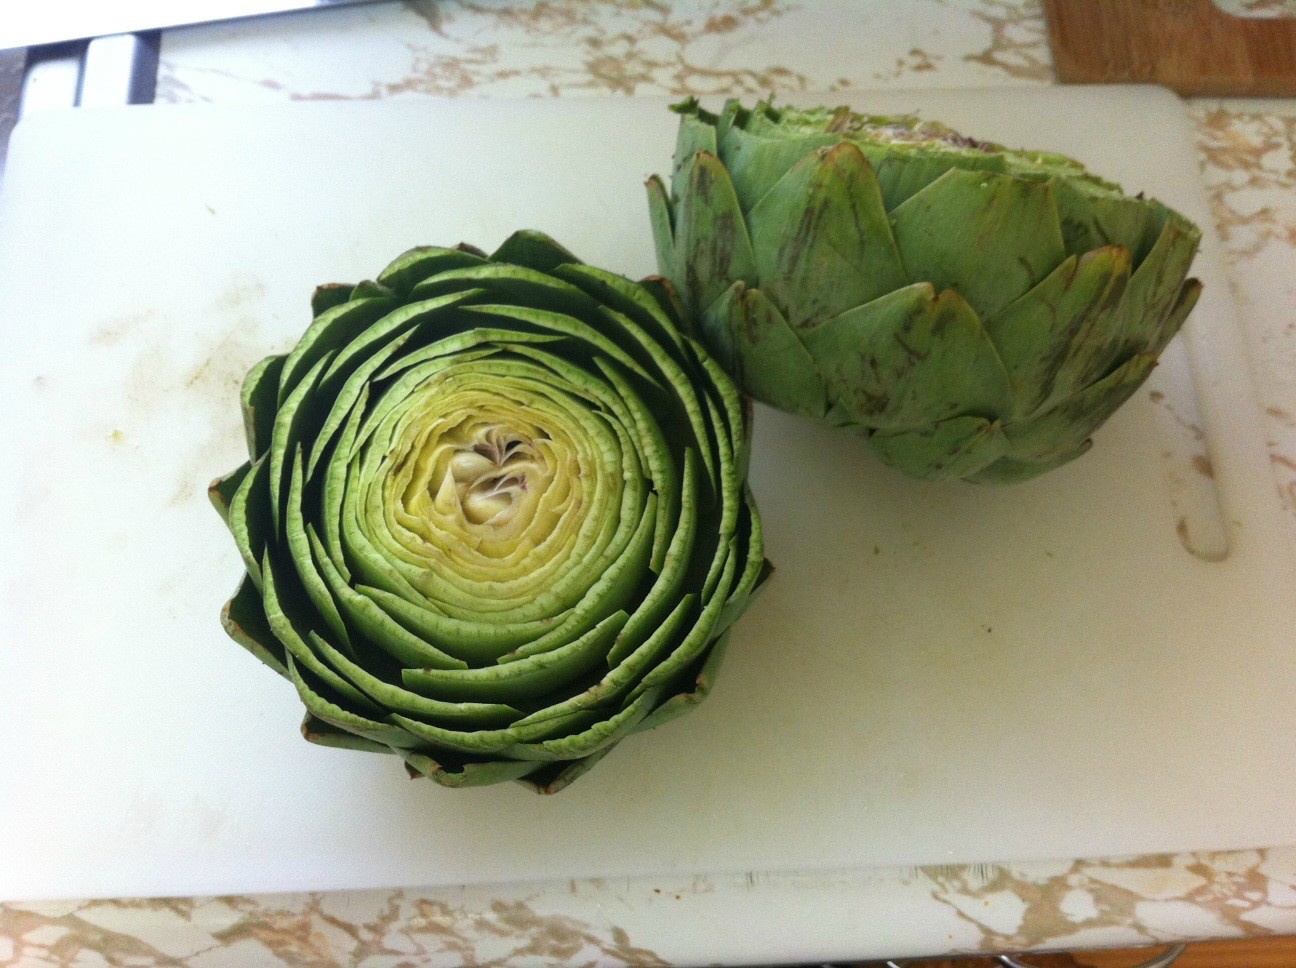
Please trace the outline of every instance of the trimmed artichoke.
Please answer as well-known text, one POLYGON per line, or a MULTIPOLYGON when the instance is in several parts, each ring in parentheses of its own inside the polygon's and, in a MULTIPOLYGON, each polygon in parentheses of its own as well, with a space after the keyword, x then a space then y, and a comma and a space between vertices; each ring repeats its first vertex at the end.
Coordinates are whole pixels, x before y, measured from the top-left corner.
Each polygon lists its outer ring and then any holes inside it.
POLYGON ((210 489, 244 559, 247 574, 222 616, 229 635, 294 684, 307 711, 303 732, 314 743, 400 755, 411 773, 453 788, 522 779, 544 793, 559 790, 590 767, 621 739, 684 713, 707 695, 725 648, 728 630, 767 575, 759 517, 747 487, 750 408, 715 361, 676 328, 669 291, 658 280, 639 284, 584 264, 543 234, 518 232, 490 257, 470 247, 411 249, 372 281, 316 290, 313 321, 290 354, 268 357, 249 373, 241 391, 250 460, 210 489))
POLYGON ((1141 385, 1199 297, 1200 283, 1185 278, 1201 237, 1196 225, 1156 201, 1126 195, 1070 158, 974 141, 936 122, 856 114, 845 108, 798 110, 761 103, 750 111, 731 100, 717 117, 690 99, 674 109, 682 116, 671 187, 655 176, 647 184, 660 271, 676 285, 697 334, 746 391, 768 404, 863 432, 880 459, 917 478, 1001 483, 1024 480, 1072 460, 1091 447, 1090 435, 1141 385))

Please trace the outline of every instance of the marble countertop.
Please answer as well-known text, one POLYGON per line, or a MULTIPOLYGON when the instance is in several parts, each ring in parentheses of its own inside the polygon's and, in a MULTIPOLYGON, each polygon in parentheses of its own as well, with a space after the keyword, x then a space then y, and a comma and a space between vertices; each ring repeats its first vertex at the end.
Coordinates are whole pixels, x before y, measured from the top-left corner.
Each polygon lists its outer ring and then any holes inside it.
MULTIPOLYGON (((1043 13, 1036 0, 488 0, 413 0, 169 32, 163 37, 158 101, 252 103, 269 101, 444 96, 532 96, 769 93, 879 87, 1052 84, 1043 13)), ((677 884, 597 881, 531 886, 135 900, 82 900, 0 905, 0 966, 238 968, 344 964, 376 968, 422 965, 672 965, 713 950, 706 938, 680 935, 669 945, 644 946, 684 895, 705 896, 712 917, 732 924, 761 910, 792 912, 783 902, 806 885, 791 878, 691 880, 677 884)), ((1192 938, 1296 933, 1296 846, 1260 850, 1113 859, 866 871, 820 878, 819 887, 850 899, 855 939, 842 956, 865 957, 1126 945, 1192 938)), ((1189 106, 1213 213, 1228 252, 1231 280, 1248 334, 1267 418, 1271 461, 1287 510, 1296 512, 1296 101, 1194 100, 1189 106)), ((1271 14, 1296 5, 1284 0, 1235 0, 1227 5, 1271 14)), ((770 961, 794 953, 768 950, 770 961)))

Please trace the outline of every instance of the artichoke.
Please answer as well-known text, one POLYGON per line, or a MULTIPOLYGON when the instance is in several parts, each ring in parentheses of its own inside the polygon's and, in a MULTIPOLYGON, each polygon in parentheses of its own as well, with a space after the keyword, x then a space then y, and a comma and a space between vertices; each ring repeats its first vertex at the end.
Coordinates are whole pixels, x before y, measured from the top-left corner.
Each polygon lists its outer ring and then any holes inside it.
POLYGON ((660 271, 676 285, 696 334, 748 393, 768 404, 862 432, 882 461, 919 478, 1000 483, 1024 480, 1072 460, 1091 447, 1090 435, 1141 385, 1197 300, 1201 284, 1185 278, 1201 237, 1197 226, 1155 200, 1129 196, 1067 157, 972 140, 935 121, 856 114, 847 108, 798 110, 761 103, 749 111, 731 100, 718 116, 689 100, 674 108, 682 117, 670 189, 656 176, 647 183, 660 271))
POLYGON ((413 249, 392 262, 374 281, 316 290, 313 321, 291 353, 268 357, 247 374, 242 399, 250 460, 210 489, 245 562, 246 575, 222 616, 228 635, 293 683, 307 711, 302 731, 313 743, 400 755, 411 773, 453 788, 522 779, 544 793, 564 788, 623 738, 686 712, 710 690, 732 624, 766 576, 760 519, 747 486, 750 406, 713 359, 677 328, 669 290, 659 279, 640 283, 585 265, 545 235, 521 231, 490 256, 470 247, 413 249))

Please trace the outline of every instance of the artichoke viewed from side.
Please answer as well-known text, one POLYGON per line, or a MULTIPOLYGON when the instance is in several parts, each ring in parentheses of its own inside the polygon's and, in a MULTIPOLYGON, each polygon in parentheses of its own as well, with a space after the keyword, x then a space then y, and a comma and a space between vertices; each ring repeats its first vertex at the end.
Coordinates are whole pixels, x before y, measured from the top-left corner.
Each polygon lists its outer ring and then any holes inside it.
POLYGON ((622 738, 683 714, 707 694, 726 646, 728 630, 766 576, 760 520, 747 486, 750 408, 715 361, 677 328, 669 291, 659 280, 640 284, 584 264, 541 233, 518 232, 490 257, 470 247, 412 249, 371 281, 316 290, 313 321, 290 354, 268 357, 250 372, 241 391, 250 461, 212 485, 211 495, 245 559, 246 575, 222 616, 228 634, 295 685, 307 712, 302 732, 314 743, 400 755, 411 773, 454 788, 521 779, 543 792, 556 792, 584 772, 622 738))
POLYGON ((843 109, 798 110, 761 103, 749 111, 733 100, 716 116, 690 100, 674 108, 682 117, 670 187, 654 176, 647 184, 659 267, 680 292, 696 334, 749 394, 771 405, 862 431, 881 460, 917 478, 1001 483, 1024 480, 1072 460, 1091 447, 1090 435, 1141 385, 1199 297, 1200 283, 1185 279, 1201 236, 1196 225, 1154 200, 1129 196, 1063 155, 1009 149, 965 137, 941 124, 909 117, 865 116, 843 109))

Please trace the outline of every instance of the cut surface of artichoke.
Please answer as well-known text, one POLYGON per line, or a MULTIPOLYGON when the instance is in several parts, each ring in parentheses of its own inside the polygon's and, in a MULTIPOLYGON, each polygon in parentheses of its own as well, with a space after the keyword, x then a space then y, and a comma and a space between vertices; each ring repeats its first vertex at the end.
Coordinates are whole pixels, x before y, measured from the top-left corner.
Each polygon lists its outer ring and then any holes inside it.
POLYGON ((723 370, 678 329, 673 295, 583 264, 546 235, 523 231, 489 257, 471 248, 410 250, 371 282, 319 289, 312 323, 291 353, 268 359, 249 372, 242 395, 250 461, 212 486, 212 500, 229 525, 248 572, 223 617, 231 637, 292 682, 308 712, 303 732, 314 743, 400 755, 411 773, 453 788, 520 779, 547 793, 562 789, 626 736, 672 719, 703 699, 712 686, 730 627, 768 574, 758 513, 745 483, 751 412, 723 370))
POLYGON ((647 186, 659 268, 680 290, 691 329, 749 393, 766 403, 861 432, 881 459, 915 477, 995 483, 1018 482, 1059 466, 1089 450, 1091 434, 1138 389, 1197 301, 1201 285, 1187 276, 1201 232, 1184 217, 1152 199, 1128 195, 1068 156, 1016 149, 969 138, 934 120, 857 114, 846 108, 802 110, 731 101, 715 115, 691 99, 677 106, 681 121, 672 179, 651 178, 647 186))

